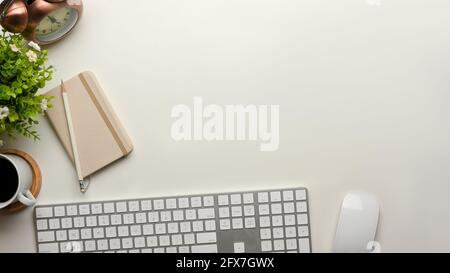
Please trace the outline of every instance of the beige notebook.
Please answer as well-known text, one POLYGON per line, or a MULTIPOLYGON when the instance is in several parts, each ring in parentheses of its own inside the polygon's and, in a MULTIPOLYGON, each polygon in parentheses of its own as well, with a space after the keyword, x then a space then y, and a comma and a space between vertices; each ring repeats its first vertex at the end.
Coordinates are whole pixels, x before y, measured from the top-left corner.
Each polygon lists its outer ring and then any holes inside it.
MULTIPOLYGON (((134 149, 131 141, 125 130, 111 106, 96 78, 92 72, 83 72, 69 80, 64 82, 64 87, 67 92, 72 116, 76 143, 77 143, 82 175, 86 177, 92 174, 115 161, 127 155, 134 149)), ((73 162, 73 155, 70 137, 60 85, 45 94, 54 97, 51 104, 54 106, 47 111, 47 116, 68 154, 73 162)))

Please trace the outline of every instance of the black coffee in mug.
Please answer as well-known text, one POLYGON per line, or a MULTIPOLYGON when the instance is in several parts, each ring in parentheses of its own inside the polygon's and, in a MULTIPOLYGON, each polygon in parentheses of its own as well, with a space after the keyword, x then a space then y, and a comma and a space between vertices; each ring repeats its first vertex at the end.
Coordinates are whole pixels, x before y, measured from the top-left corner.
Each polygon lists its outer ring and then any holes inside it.
POLYGON ((0 157, 0 203, 6 202, 13 198, 18 189, 19 179, 15 166, 8 160, 4 158, 0 157))

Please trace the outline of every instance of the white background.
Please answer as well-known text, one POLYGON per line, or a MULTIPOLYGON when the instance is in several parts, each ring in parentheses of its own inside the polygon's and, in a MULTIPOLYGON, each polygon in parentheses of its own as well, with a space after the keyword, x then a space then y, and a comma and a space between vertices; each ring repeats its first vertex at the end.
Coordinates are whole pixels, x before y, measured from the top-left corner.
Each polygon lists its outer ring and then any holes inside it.
MULTIPOLYGON (((450 122, 449 94, 450 82, 450 0, 381 0, 380 5, 371 5, 365 0, 132 0, 90 0, 85 2, 85 15, 72 36, 50 48, 51 63, 57 67, 54 81, 47 88, 53 87, 61 79, 67 79, 84 70, 94 70, 134 141, 136 149, 130 157, 94 176, 90 191, 84 196, 79 193, 74 170, 54 133, 44 119, 39 130, 43 140, 37 143, 21 140, 7 144, 31 153, 39 163, 45 176, 39 204, 161 196, 297 186, 306 186, 310 189, 313 250, 325 253, 331 249, 340 203, 345 193, 351 190, 366 190, 378 195, 382 207, 378 238, 384 251, 450 251, 450 122), (170 135, 172 106, 179 104, 192 104, 194 96, 202 96, 206 104, 280 104, 280 148, 277 152, 261 153, 257 142, 174 142, 170 135)), ((16 215, 0 215, 0 251, 35 252, 35 239, 31 209, 16 215)))

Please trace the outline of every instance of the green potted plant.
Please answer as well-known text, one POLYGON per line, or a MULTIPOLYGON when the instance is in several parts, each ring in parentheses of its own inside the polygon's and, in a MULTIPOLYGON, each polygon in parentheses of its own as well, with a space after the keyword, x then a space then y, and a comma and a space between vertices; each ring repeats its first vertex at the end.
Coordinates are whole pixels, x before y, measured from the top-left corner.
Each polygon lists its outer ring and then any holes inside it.
POLYGON ((10 33, 0 29, 0 146, 2 146, 6 137, 14 138, 20 135, 36 140, 40 137, 33 127, 38 124, 38 117, 44 113, 50 105, 49 104, 51 98, 36 93, 51 79, 54 70, 52 66, 46 66, 48 51, 42 50, 37 44, 32 42, 28 43, 22 36, 10 33))

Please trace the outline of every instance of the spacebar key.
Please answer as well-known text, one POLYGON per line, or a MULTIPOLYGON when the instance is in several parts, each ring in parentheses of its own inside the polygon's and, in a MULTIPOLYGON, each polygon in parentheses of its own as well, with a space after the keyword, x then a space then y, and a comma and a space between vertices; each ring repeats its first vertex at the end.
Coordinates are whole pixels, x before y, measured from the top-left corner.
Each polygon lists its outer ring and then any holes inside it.
POLYGON ((191 247, 191 252, 194 253, 217 253, 218 251, 217 245, 215 244, 210 244, 208 245, 196 245, 191 247))

